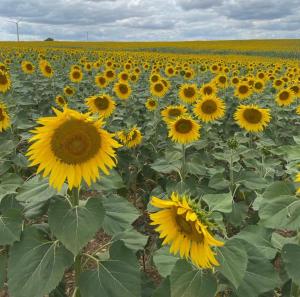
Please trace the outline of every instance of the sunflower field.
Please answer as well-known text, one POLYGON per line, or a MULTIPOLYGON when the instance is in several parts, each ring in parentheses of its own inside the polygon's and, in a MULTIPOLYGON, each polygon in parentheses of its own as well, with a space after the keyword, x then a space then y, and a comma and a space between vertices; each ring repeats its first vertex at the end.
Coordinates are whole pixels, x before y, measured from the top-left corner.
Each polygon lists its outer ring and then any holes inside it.
POLYGON ((230 297, 300 297, 300 81, 299 42, 285 42, 245 42, 195 43, 86 43, 48 42, 0 43, 0 296, 21 297, 230 297))

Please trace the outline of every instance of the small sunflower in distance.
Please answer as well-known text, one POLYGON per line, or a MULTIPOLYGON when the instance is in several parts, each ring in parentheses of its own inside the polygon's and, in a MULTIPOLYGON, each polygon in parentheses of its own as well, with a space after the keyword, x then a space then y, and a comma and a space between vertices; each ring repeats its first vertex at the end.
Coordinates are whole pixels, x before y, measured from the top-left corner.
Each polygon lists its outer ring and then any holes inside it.
POLYGON ((275 100, 278 105, 281 106, 287 106, 291 104, 294 101, 295 97, 293 91, 288 89, 284 89, 280 91, 279 92, 277 95, 275 100))
POLYGON ((199 139, 200 137, 200 130, 201 126, 194 120, 193 120, 191 116, 187 115, 178 116, 175 120, 168 123, 168 127, 169 131, 168 136, 173 140, 171 141, 177 142, 183 144, 185 144, 193 142, 199 139))
POLYGON ((167 124, 174 120, 178 117, 187 113, 187 110, 185 106, 181 105, 169 105, 171 106, 167 106, 164 110, 162 110, 161 114, 163 118, 163 119, 167 124))
POLYGON ((95 79, 95 83, 100 89, 104 88, 108 85, 109 81, 107 79, 104 75, 99 74, 97 75, 96 75, 95 79))
POLYGON ((129 84, 125 82, 117 82, 114 86, 114 88, 113 89, 119 99, 126 100, 129 98, 132 92, 131 88, 129 84))
POLYGON ((248 98, 252 93, 252 91, 248 83, 246 82, 240 82, 236 87, 234 95, 240 99, 240 100, 244 100, 248 98))
POLYGON ((35 69, 34 65, 31 62, 27 61, 22 61, 21 66, 22 71, 27 74, 31 74, 34 73, 35 69))
POLYGON ((264 130, 265 128, 269 123, 271 119, 270 110, 261 108, 256 105, 240 105, 236 111, 234 115, 234 118, 238 125, 242 128, 249 132, 260 132, 264 130))
POLYGON ((154 96, 159 97, 161 98, 165 96, 168 90, 167 86, 160 80, 156 82, 151 84, 150 89, 151 94, 154 96))
POLYGON ((219 119, 223 117, 225 113, 225 103, 220 98, 213 96, 207 96, 197 102, 194 108, 194 113, 197 117, 198 118, 205 122, 210 122, 219 119))
POLYGON ((117 133, 118 138, 120 139, 123 144, 129 148, 132 148, 138 146, 142 141, 142 134, 139 129, 136 126, 134 127, 128 131, 122 130, 117 133))
POLYGON ((213 95, 217 93, 217 88, 215 84, 211 83, 206 83, 208 84, 204 84, 200 89, 200 91, 199 91, 201 96, 209 96, 213 95))
POLYGON ((83 74, 81 70, 79 69, 72 69, 70 72, 69 77, 72 82, 77 83, 81 82, 81 81, 83 78, 83 74))
POLYGON ((183 102, 190 103, 194 103, 197 99, 198 97, 197 90, 198 92, 196 84, 182 84, 179 90, 179 97, 183 102))
POLYGON ((39 63, 39 66, 40 70, 45 77, 50 78, 54 75, 54 72, 49 62, 45 60, 41 60, 39 63))
POLYGON ((11 80, 9 75, 8 72, 6 72, 2 70, 0 70, 0 92, 5 93, 11 88, 11 80))
POLYGON ((203 210, 199 210, 188 197, 179 195, 173 192, 169 200, 165 200, 155 197, 151 197, 151 204, 161 210, 150 214, 151 225, 157 226, 155 230, 160 233, 159 237, 163 239, 163 245, 170 245, 170 253, 176 254, 179 253, 180 257, 183 258, 190 259, 197 267, 205 269, 220 265, 215 257, 216 253, 211 249, 214 247, 220 247, 224 245, 224 243, 214 238, 210 230, 208 221, 203 210))
POLYGON ((57 105, 61 107, 65 107, 67 104, 67 102, 63 96, 59 95, 57 97, 56 95, 55 101, 57 105))
POLYGON ((10 118, 8 113, 7 112, 6 106, 5 104, 0 102, 0 132, 2 132, 6 130, 6 129, 10 127, 10 118))
POLYGON ((114 112, 115 108, 115 102, 111 97, 111 96, 104 94, 100 95, 99 95, 88 97, 86 100, 86 104, 89 108, 89 111, 93 113, 97 113, 104 118, 108 117, 114 112))
POLYGON ((146 101, 145 105, 146 107, 149 111, 153 111, 157 109, 158 104, 157 100, 153 99, 154 98, 150 98, 146 101))
POLYGON ((67 180, 69 189, 80 186, 83 178, 88 186, 99 178, 99 168, 103 172, 108 175, 111 168, 115 167, 116 163, 116 154, 115 149, 121 145, 113 139, 113 135, 101 128, 103 124, 102 120, 93 121, 88 114, 82 114, 74 110, 65 108, 62 112, 54 109, 56 116, 40 118, 37 122, 42 126, 35 128, 31 133, 36 134, 30 138, 30 146, 26 155, 29 156, 30 166, 38 165, 37 173, 43 172, 43 177, 49 176, 49 184, 59 191, 66 179, 67 180))
POLYGON ((67 96, 73 96, 75 94, 75 90, 74 88, 70 86, 66 86, 65 88, 64 86, 64 94, 67 96))

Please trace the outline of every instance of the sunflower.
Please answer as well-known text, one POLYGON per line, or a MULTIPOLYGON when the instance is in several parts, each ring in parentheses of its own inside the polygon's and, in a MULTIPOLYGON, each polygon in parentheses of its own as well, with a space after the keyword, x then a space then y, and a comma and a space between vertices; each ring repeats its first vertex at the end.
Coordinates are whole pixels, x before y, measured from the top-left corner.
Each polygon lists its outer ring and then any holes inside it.
POLYGON ((240 99, 240 100, 244 100, 245 99, 251 95, 252 91, 248 83, 246 82, 240 82, 236 87, 234 95, 240 99))
POLYGON ((34 65, 31 62, 27 61, 22 61, 21 66, 22 71, 27 74, 31 74, 34 73, 35 69, 34 65))
MULTIPOLYGON (((296 176, 295 182, 296 182, 300 183, 300 174, 299 172, 296 176)), ((300 188, 298 188, 297 193, 298 194, 300 194, 300 188)))
POLYGON ((83 74, 81 70, 75 69, 71 70, 71 71, 69 75, 70 80, 75 83, 79 83, 82 79, 83 78, 83 74))
POLYGON ((154 83, 158 82, 161 78, 159 74, 152 74, 150 77, 150 83, 154 83))
POLYGON ((108 176, 109 172, 108 170, 116 166, 116 156, 115 149, 121 146, 112 137, 114 136, 101 128, 103 124, 102 120, 94 121, 86 114, 82 114, 74 110, 66 108, 62 111, 54 110, 56 116, 40 118, 38 122, 41 126, 31 132, 35 134, 30 140, 30 146, 26 155, 28 156, 32 166, 38 165, 37 173, 43 171, 43 176, 45 177, 50 175, 49 184, 59 191, 67 178, 69 189, 80 186, 82 179, 89 185, 94 182, 99 178, 99 168, 108 176))
POLYGON ((160 97, 164 97, 168 90, 166 85, 161 80, 156 82, 150 85, 150 91, 153 96, 160 97))
POLYGON ((231 83, 233 85, 237 85, 240 81, 239 77, 235 76, 233 78, 232 76, 231 83))
POLYGON ((39 66, 40 70, 45 77, 50 78, 52 77, 54 73, 52 68, 49 62, 45 60, 41 60, 39 63, 39 66))
POLYGON ((10 118, 8 113, 7 112, 6 106, 5 104, 0 102, 0 132, 4 131, 5 130, 10 127, 10 118))
POLYGON ((108 117, 114 112, 115 108, 115 102, 109 95, 103 94, 102 95, 92 96, 86 99, 86 104, 89 108, 89 111, 93 113, 97 113, 103 117, 106 118, 108 117))
POLYGON ((297 98, 298 97, 300 96, 300 86, 295 84, 296 85, 292 85, 290 88, 290 89, 294 94, 297 98))
POLYGON ((116 82, 113 89, 116 94, 118 97, 119 98, 123 100, 127 100, 130 96, 132 91, 130 85, 128 83, 122 82, 116 82))
POLYGON ((0 92, 5 93, 11 88, 11 80, 8 72, 3 72, 5 71, 0 70, 0 92))
POLYGON ((67 104, 67 102, 63 96, 59 95, 57 96, 56 96, 55 100, 56 104, 62 107, 65 107, 67 104))
POLYGON ((123 71, 119 73, 118 76, 120 82, 127 82, 129 79, 129 73, 125 71, 123 71))
POLYGON ((182 105, 169 105, 171 106, 167 106, 164 110, 162 110, 161 114, 163 118, 163 120, 167 123, 168 123, 174 120, 178 117, 185 114, 187 111, 186 107, 182 105))
POLYGON ((263 131, 270 121, 271 119, 270 110, 261 108, 256 105, 240 105, 236 111, 234 115, 234 118, 238 125, 246 130, 250 132, 259 132, 263 131))
POLYGON ((215 78, 215 80, 216 84, 220 87, 222 88, 226 88, 228 83, 228 80, 226 75, 222 74, 221 74, 219 75, 215 78))
POLYGON ((67 96, 73 96, 75 94, 75 90, 74 88, 70 86, 66 86, 65 88, 64 86, 64 94, 67 96))
POLYGON ((288 89, 284 89, 280 91, 279 92, 277 95, 275 100, 278 105, 281 106, 287 106, 291 104, 294 100, 295 99, 294 92, 288 89))
POLYGON ((200 89, 200 95, 203 96, 209 96, 213 95, 217 93, 217 89, 215 84, 213 83, 206 83, 208 84, 204 84, 200 89))
POLYGON ((262 93, 265 87, 265 84, 263 80, 255 80, 253 86, 253 90, 258 93, 262 93))
POLYGON ((189 103, 193 103, 197 100, 198 96, 197 92, 197 88, 196 84, 182 84, 179 90, 179 98, 184 102, 189 103))
POLYGON ((284 83, 285 82, 281 79, 275 79, 273 83, 273 87, 277 89, 283 88, 282 87, 284 83))
POLYGON ((198 140, 200 137, 200 133, 199 131, 201 127, 199 124, 188 115, 184 115, 177 117, 175 120, 168 123, 169 132, 168 135, 172 140, 173 141, 183 144, 189 143, 198 140))
POLYGON ((195 115, 200 119, 205 122, 210 122, 219 119, 223 117, 225 113, 225 103, 220 98, 213 96, 207 96, 202 99, 202 100, 198 101, 193 110, 195 115))
POLYGON ((109 81, 107 80, 106 76, 99 74, 96 76, 95 77, 95 84, 100 88, 104 88, 108 85, 109 81))
POLYGON ((156 110, 156 109, 158 105, 158 104, 157 100, 153 99, 154 98, 149 98, 146 102, 145 104, 146 108, 150 111, 152 111, 156 110))
POLYGON ((120 140, 123 144, 129 148, 132 148, 138 146, 142 141, 142 135, 139 129, 135 126, 128 131, 122 130, 117 133, 117 135, 120 140))
POLYGON ((165 74, 169 77, 171 77, 175 75, 175 68, 174 70, 173 66, 167 66, 165 69, 165 74))
POLYGON ((104 73, 104 75, 108 81, 113 81, 115 79, 115 75, 116 75, 113 69, 107 69, 104 73))
POLYGON ((164 239, 162 244, 165 245, 169 244, 171 253, 176 254, 179 252, 181 258, 190 259, 194 265, 200 268, 211 268, 214 266, 218 266, 219 264, 215 257, 215 253, 212 249, 213 246, 219 247, 224 245, 224 243, 214 238, 209 229, 210 224, 207 219, 207 216, 203 210, 199 210, 197 206, 186 196, 180 196, 176 193, 173 192, 168 200, 163 200, 159 198, 152 196, 150 204, 162 210, 150 214, 151 225, 157 226, 155 230, 160 233, 159 237, 164 239))

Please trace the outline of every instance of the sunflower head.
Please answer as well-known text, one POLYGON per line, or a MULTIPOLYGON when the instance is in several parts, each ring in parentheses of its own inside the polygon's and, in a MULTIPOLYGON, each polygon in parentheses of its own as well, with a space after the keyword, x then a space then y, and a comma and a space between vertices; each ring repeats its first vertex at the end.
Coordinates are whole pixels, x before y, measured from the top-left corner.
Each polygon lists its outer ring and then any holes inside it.
POLYGON ((86 99, 86 104, 89 108, 89 111, 93 113, 97 113, 103 117, 106 118, 108 117, 114 112, 115 108, 115 103, 111 96, 104 94, 100 95, 92 96, 86 99))
POLYGON ((158 81, 150 85, 150 91, 152 95, 160 98, 164 97, 167 92, 168 88, 167 90, 166 80, 165 83, 161 80, 158 81))
POLYGON ((197 100, 198 96, 197 88, 196 84, 182 84, 179 90, 179 98, 184 102, 189 103, 193 103, 197 100))
POLYGON ((75 69, 71 70, 69 77, 71 81, 75 83, 78 83, 82 80, 83 76, 82 71, 79 69, 75 69))
POLYGON ((214 238, 211 231, 209 230, 212 225, 209 221, 207 214, 202 210, 201 210, 186 196, 180 196, 176 193, 173 192, 170 198, 165 200, 156 197, 152 197, 151 202, 152 205, 159 209, 156 213, 150 213, 151 225, 157 226, 155 230, 160 234, 160 236, 163 240, 163 245, 170 245, 170 252, 175 254, 179 253, 180 257, 191 260, 192 263, 200 268, 211 268, 214 266, 218 266, 219 264, 215 257, 215 253, 212 248, 218 246, 223 246, 224 243, 214 238))
POLYGON ((149 111, 153 111, 157 109, 158 103, 156 99, 150 98, 146 101, 145 105, 146 107, 149 111))
POLYGON ((74 88, 70 86, 66 86, 65 88, 64 86, 64 94, 67 96, 73 96, 75 94, 75 90, 74 88))
POLYGON ((5 71, 0 70, 0 92, 5 93, 11 88, 11 81, 10 76, 8 72, 3 72, 5 71))
POLYGON ((169 132, 168 136, 174 141, 183 144, 194 142, 200 138, 200 125, 188 115, 183 115, 178 117, 173 121, 169 123, 168 124, 169 132))
POLYGON ((294 101, 295 97, 294 92, 292 90, 288 89, 282 89, 284 90, 279 91, 277 95, 275 100, 278 105, 281 106, 287 106, 289 105, 294 101))
POLYGON ((235 92, 235 96, 236 96, 241 100, 247 99, 250 96, 252 92, 250 85, 249 86, 248 82, 240 82, 236 87, 235 92))
POLYGON ((96 76, 95 79, 95 83, 98 87, 102 89, 103 88, 104 88, 108 85, 109 81, 107 80, 106 76, 100 74, 96 76))
POLYGON ((55 100, 56 104, 62 107, 65 107, 67 104, 67 102, 63 96, 59 95, 57 96, 56 96, 55 100))
POLYGON ((27 61, 22 61, 21 66, 22 71, 27 74, 31 74, 34 73, 35 69, 34 65, 31 62, 27 61))
POLYGON ((141 131, 135 126, 128 131, 122 130, 117 133, 117 135, 120 140, 123 144, 129 148, 132 148, 138 146, 142 141, 143 136, 142 135, 141 131))
POLYGON ((196 116, 200 119, 205 122, 210 122, 219 119, 223 117, 225 113, 225 103, 219 98, 215 96, 207 96, 202 99, 202 100, 198 101, 194 108, 194 112, 196 116))
POLYGON ((164 121, 167 123, 169 123, 176 119, 178 117, 185 114, 187 111, 186 107, 182 105, 169 105, 171 106, 167 106, 161 113, 162 116, 164 121))
POLYGON ((123 100, 127 100, 130 96, 132 92, 130 85, 126 82, 119 81, 119 82, 115 84, 113 89, 117 96, 119 98, 123 100))
POLYGON ((10 118, 5 104, 0 102, 0 132, 7 130, 10 126, 10 118))
POLYGON ((216 94, 217 93, 217 89, 215 84, 213 83, 206 83, 208 84, 204 84, 200 89, 200 95, 203 96, 211 96, 216 94))
POLYGON ((114 136, 101 128, 103 124, 101 120, 93 121, 88 114, 82 114, 74 110, 66 108, 61 112, 54 109, 56 116, 41 118, 38 122, 41 126, 31 132, 35 134, 30 140, 31 144, 27 153, 32 166, 38 165, 37 173, 43 171, 43 177, 49 176, 49 183, 56 189, 60 190, 65 180, 68 180, 68 185, 70 189, 81 186, 80 185, 83 178, 89 186, 92 182, 99 178, 99 168, 106 174, 110 174, 108 170, 112 168, 116 165, 115 156, 115 148, 121 146, 111 137, 114 136))
POLYGON ((265 128, 269 123, 271 119, 271 117, 269 109, 264 109, 259 107, 255 105, 240 105, 234 115, 235 120, 239 126, 247 131, 252 132, 260 132, 264 130, 265 128))
POLYGON ((45 60, 41 60, 39 63, 39 66, 40 70, 45 77, 50 78, 54 75, 54 71, 53 71, 52 67, 49 62, 45 60))

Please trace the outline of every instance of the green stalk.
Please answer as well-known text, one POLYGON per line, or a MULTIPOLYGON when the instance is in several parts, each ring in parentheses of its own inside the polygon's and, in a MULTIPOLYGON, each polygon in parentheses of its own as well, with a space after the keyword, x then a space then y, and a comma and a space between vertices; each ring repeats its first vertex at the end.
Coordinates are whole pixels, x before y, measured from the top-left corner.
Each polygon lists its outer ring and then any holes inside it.
POLYGON ((181 178, 182 182, 184 182, 186 173, 186 149, 185 144, 182 144, 182 159, 181 174, 181 178))
POLYGON ((229 171, 230 177, 230 189, 231 193, 233 193, 234 187, 234 179, 233 164, 233 152, 231 148, 230 161, 229 171))

